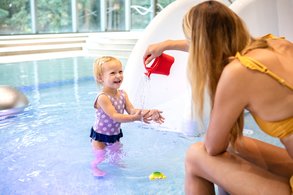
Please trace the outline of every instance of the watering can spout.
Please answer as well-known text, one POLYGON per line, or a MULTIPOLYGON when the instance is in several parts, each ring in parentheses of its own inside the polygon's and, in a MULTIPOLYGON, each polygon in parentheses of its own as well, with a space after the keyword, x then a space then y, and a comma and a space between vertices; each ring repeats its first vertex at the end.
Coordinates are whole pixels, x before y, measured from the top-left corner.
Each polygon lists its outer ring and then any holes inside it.
POLYGON ((149 78, 150 78, 151 72, 148 71, 148 72, 143 73, 149 78))

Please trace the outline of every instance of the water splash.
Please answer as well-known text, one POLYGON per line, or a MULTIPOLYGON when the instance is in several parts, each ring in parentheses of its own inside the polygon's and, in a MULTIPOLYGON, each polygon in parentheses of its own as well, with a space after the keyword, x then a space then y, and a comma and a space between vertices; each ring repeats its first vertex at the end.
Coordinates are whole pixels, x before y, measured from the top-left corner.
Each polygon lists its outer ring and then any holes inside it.
POLYGON ((139 85, 140 87, 136 93, 136 95, 134 99, 134 102, 138 102, 137 103, 138 108, 143 109, 148 109, 150 108, 146 108, 146 99, 150 91, 150 78, 144 75, 139 81, 139 85))

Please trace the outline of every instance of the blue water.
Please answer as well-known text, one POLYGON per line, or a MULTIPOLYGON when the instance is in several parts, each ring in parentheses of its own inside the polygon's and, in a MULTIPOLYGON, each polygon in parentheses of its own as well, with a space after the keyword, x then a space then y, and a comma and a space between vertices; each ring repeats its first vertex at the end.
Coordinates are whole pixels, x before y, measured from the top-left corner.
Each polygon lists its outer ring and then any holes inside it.
POLYGON ((92 58, 78 57, 80 58, 70 58, 50 60, 5 64, 0 65, 0 85, 9 85, 17 87, 28 97, 30 103, 24 112, 13 117, 0 120, 0 194, 33 194, 61 194, 107 194, 111 195, 140 194, 184 194, 184 157, 187 147, 192 143, 202 138, 186 137, 178 133, 161 131, 154 127, 137 123, 127 123, 122 125, 124 136, 121 141, 123 145, 125 167, 114 166, 105 162, 100 167, 107 172, 106 178, 98 179, 93 177, 89 166, 92 156, 89 136, 90 128, 94 119, 93 101, 97 92, 99 91, 92 77, 92 58), (163 180, 151 181, 147 178, 153 171, 161 171, 168 177, 163 180))
MULTIPOLYGON (((92 158, 89 134, 94 118, 93 101, 99 89, 92 78, 92 66, 93 58, 80 57, 5 64, 0 64, 0 85, 9 85, 19 88, 28 98, 30 103, 24 112, 13 117, 0 120, 0 194, 27 195, 52 194, 56 195, 75 194, 135 195, 148 194, 177 195, 184 194, 184 158, 185 152, 189 145, 202 139, 201 137, 187 137, 179 133, 162 131, 158 127, 150 126, 139 123, 126 123, 122 125, 124 136, 121 141, 123 145, 125 167, 114 166, 104 162, 100 168, 108 173, 103 179, 97 179, 92 176, 89 164, 92 158), (155 171, 163 172, 168 178, 162 180, 149 181, 148 176, 155 171)), ((260 137, 272 143, 277 142, 259 131, 245 131, 251 136, 260 137)), ((246 119, 246 128, 257 130, 258 128, 248 113, 246 119)))

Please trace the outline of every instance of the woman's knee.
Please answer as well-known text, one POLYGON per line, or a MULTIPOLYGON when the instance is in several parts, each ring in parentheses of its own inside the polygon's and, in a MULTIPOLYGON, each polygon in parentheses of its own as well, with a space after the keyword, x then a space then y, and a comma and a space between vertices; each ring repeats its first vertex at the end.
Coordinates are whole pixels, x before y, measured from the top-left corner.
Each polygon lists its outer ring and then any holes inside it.
POLYGON ((196 171, 196 169, 200 167, 200 163, 201 165, 203 158, 204 160, 204 155, 206 155, 206 151, 202 142, 198 142, 196 143, 191 145, 188 149, 186 153, 185 162, 186 171, 192 171, 192 172, 196 171))

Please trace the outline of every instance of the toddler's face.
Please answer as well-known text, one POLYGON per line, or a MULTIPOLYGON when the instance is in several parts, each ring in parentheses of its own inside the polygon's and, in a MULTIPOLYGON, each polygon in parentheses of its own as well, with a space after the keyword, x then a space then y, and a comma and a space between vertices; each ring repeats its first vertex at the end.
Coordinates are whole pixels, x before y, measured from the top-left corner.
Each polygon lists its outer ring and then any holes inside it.
POLYGON ((103 64, 103 68, 102 81, 104 87, 108 87, 110 88, 117 89, 121 86, 123 79, 123 75, 122 64, 118 61, 113 61, 115 60, 107 62, 103 64))

